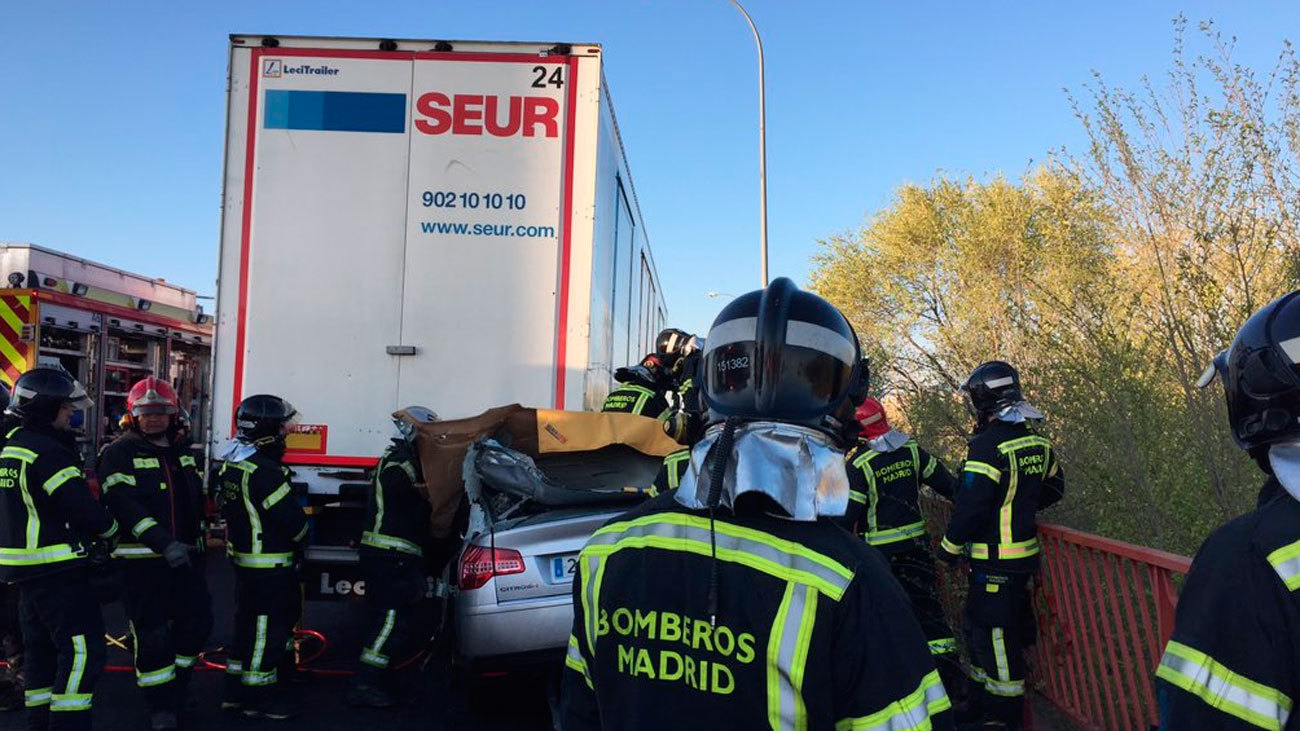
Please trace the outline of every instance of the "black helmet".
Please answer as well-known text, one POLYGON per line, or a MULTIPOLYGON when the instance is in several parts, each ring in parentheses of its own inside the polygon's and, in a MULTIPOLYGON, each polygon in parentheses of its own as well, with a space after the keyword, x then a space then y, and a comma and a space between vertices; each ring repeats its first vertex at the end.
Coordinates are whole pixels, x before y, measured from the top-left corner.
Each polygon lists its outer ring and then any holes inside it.
MULTIPOLYGON (((1229 350, 1216 357, 1214 366, 1225 378, 1225 392, 1232 435, 1238 445, 1248 450, 1300 436, 1300 294, 1298 290, 1277 298, 1253 314, 1239 330, 1229 350)), ((1200 383, 1207 386, 1213 375, 1208 368, 1200 383)))
POLYGON ((960 389, 966 393, 970 406, 977 417, 994 413, 1008 406, 1024 401, 1017 370, 1008 363, 1001 361, 988 361, 976 367, 960 389))
POLYGON ((11 391, 8 385, 0 381, 0 412, 6 412, 10 406, 11 398, 11 391))
POLYGON ((260 394, 247 397, 239 404, 236 414, 237 435, 239 439, 257 446, 271 445, 284 442, 283 428, 297 418, 297 410, 287 401, 275 395, 260 394))
POLYGON ((781 421, 821 429, 839 438, 843 426, 834 420, 858 378, 861 353, 856 335, 845 317, 832 305, 815 294, 800 291, 789 278, 777 278, 766 289, 750 292, 731 301, 715 320, 707 336, 703 362, 703 399, 712 421, 733 417, 743 420, 781 421))
POLYGON ((54 423, 64 403, 71 403, 77 410, 90 407, 91 402, 81 384, 62 368, 39 367, 28 371, 20 376, 15 383, 9 410, 24 419, 44 424, 54 423))
POLYGON ((682 354, 686 346, 693 336, 685 331, 674 328, 669 328, 661 331, 656 338, 655 349, 656 353, 672 356, 676 356, 682 354))

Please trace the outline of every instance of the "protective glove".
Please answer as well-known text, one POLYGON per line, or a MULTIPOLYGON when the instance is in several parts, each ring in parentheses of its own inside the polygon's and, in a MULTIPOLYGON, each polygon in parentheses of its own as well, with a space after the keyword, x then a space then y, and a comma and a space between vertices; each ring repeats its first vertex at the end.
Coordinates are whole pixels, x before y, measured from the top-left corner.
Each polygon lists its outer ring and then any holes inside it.
POLYGON ((163 549, 163 556, 171 568, 191 567, 190 549, 186 546, 176 541, 172 541, 163 549))

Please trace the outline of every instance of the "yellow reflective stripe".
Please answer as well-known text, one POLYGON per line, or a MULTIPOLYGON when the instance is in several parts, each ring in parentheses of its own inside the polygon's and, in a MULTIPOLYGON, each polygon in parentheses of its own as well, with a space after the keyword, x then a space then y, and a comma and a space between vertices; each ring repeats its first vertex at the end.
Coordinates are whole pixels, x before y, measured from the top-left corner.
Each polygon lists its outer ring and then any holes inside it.
POLYGON ((926 535, 926 524, 923 520, 916 523, 901 526, 897 528, 881 530, 865 534, 867 541, 870 545, 885 545, 926 535))
POLYGON ((262 508, 268 510, 278 503, 278 502, 291 493, 291 487, 286 483, 284 483, 264 499, 261 504, 262 508))
POLYGON ((1014 542, 1014 537, 1012 528, 1013 508, 1018 486, 1019 470, 1014 451, 1010 456, 1010 476, 1006 493, 1000 511, 1000 540, 1002 544, 1010 544, 1014 542))
POLYGON ((685 450, 668 456, 665 460, 664 464, 667 469, 669 489, 675 488, 679 486, 681 475, 676 467, 682 462, 689 462, 690 456, 689 450, 685 450))
POLYGON ((179 464, 183 467, 197 467, 197 462, 195 457, 188 455, 183 455, 179 457, 179 464))
MULTIPOLYGON (((839 602, 854 573, 843 565, 802 545, 753 529, 718 520, 714 524, 718 559, 743 565, 782 579, 816 587, 822 593, 839 602)), ((660 513, 611 524, 596 531, 583 551, 584 555, 607 556, 626 548, 658 548, 711 556, 710 522, 707 518, 683 513, 660 513)))
POLYGON ((58 471, 43 483, 43 488, 47 494, 52 494, 61 486, 70 480, 82 477, 82 473, 79 467, 71 466, 58 471))
POLYGON ((565 660, 566 667, 580 673, 589 689, 595 690, 585 659, 581 653, 577 638, 571 634, 569 638, 568 648, 565 660))
POLYGON ((12 458, 30 464, 36 460, 37 455, 34 451, 24 448, 10 445, 6 445, 0 452, 0 459, 5 458, 12 458))
POLYGON ((133 459, 133 466, 138 469, 145 469, 152 468, 157 469, 161 467, 159 460, 156 458, 143 458, 137 457, 133 459))
POLYGON ((81 693, 70 693, 58 694, 51 694, 50 712, 82 712, 92 710, 93 694, 81 693))
POLYGON ((261 671, 261 665, 265 655, 269 619, 269 615, 259 613, 256 617, 254 645, 248 666, 245 671, 245 675, 252 673, 257 673, 261 671))
POLYGON ((274 568, 292 566, 294 562, 293 553, 245 553, 231 550, 227 552, 235 566, 250 568, 274 568))
POLYGON ((925 469, 922 474, 922 480, 927 479, 933 475, 937 467, 938 461, 933 455, 929 455, 929 461, 925 469))
POLYGON ((1000 681, 988 678, 983 681, 985 690, 990 694, 1003 697, 1016 697, 1023 696, 1025 692, 1024 681, 1000 681))
POLYGON ((867 495, 858 491, 850 490, 849 497, 850 500, 865 505, 868 499, 867 495))
POLYGON ((1167 645, 1156 675, 1167 682, 1199 698, 1211 707, 1261 728, 1279 731, 1286 726, 1292 707, 1292 700, 1281 691, 1259 683, 1239 674, 1205 654, 1187 645, 1171 640, 1167 645))
POLYGON ((1001 479, 1001 471, 995 467, 986 463, 982 462, 967 460, 963 466, 963 471, 984 475, 994 481, 1000 483, 1001 479))
POLYGON ((1270 564, 1289 590, 1294 591, 1300 588, 1300 540, 1277 549, 1267 555, 1267 559, 1270 564))
POLYGON ((84 552, 69 544, 57 544, 33 549, 5 548, 0 548, 0 565, 7 566, 29 566, 60 562, 77 559, 84 556, 84 552))
POLYGON ((53 687, 45 687, 43 688, 27 688, 24 692, 25 707, 30 708, 50 705, 53 687))
POLYGON ((160 554, 155 553, 153 550, 142 544, 127 543, 117 545, 112 552, 112 557, 117 558, 129 559, 140 558, 151 558, 160 557, 160 554))
POLYGON ((147 530, 158 525, 157 521, 150 517, 145 517, 136 523, 131 529, 132 534, 138 538, 147 530))
POLYGON ((105 491, 114 486, 121 484, 125 484, 133 486, 137 484, 134 476, 126 473, 112 473, 105 478, 102 483, 102 487, 105 491))
POLYGON ((861 470, 868 487, 867 499, 865 503, 867 507, 867 533, 877 531, 877 508, 879 500, 874 470, 870 465, 870 461, 881 453, 868 449, 853 461, 853 466, 861 470))
POLYGON ((86 646, 86 639, 84 634, 78 634, 71 637, 74 652, 72 666, 65 686, 64 695, 78 694, 81 690, 80 686, 83 678, 86 664, 88 658, 86 646))
MULTIPOLYGON (((31 550, 39 549, 40 521, 40 516, 37 510, 28 485, 27 473, 30 463, 25 462, 20 466, 18 483, 22 501, 27 512, 25 528, 25 548, 31 550)), ((4 549, 0 549, 0 565, 4 560, 4 549)))
POLYGON ((975 559, 987 560, 995 556, 1000 559, 1016 559, 1025 558, 1036 555, 1040 552, 1039 538, 1035 537, 1025 541, 1003 544, 990 545, 982 543, 972 543, 971 548, 971 557, 975 559))
POLYGON ((944 689, 937 671, 932 671, 923 677, 919 686, 915 691, 868 716, 843 719, 834 724, 836 731, 928 731, 931 727, 930 718, 951 708, 951 703, 944 689))
POLYGON ((361 544, 381 549, 392 550, 422 557, 423 552, 420 546, 410 541, 398 537, 367 531, 363 533, 361 544))
POLYGON ((373 643, 365 649, 377 659, 381 659, 386 667, 388 658, 383 652, 384 647, 390 636, 396 621, 396 609, 388 609, 385 614, 385 620, 380 630, 373 643))
POLYGON ((142 688, 149 687, 154 687, 174 681, 176 678, 176 668, 175 664, 170 664, 165 667, 158 670, 146 672, 136 671, 137 677, 137 685, 142 688))
POLYGON ((252 500, 249 483, 252 472, 245 469, 241 483, 241 497, 250 522, 251 554, 260 554, 262 547, 262 526, 259 513, 252 500))
POLYGON ((802 586, 792 581, 788 583, 770 632, 766 656, 767 662, 767 696, 769 725, 776 731, 806 731, 808 724, 806 706, 802 694, 802 686, 811 636, 815 621, 818 592, 812 586, 802 586))
POLYGON ((949 554, 961 556, 965 553, 964 547, 950 541, 946 535, 941 540, 940 547, 949 554))
POLYGON ((1005 637, 1004 628, 998 627, 993 627, 991 631, 996 666, 999 680, 1005 682, 1011 682, 1009 666, 1005 643, 1005 637))
POLYGON ((117 534, 120 527, 116 519, 113 519, 109 528, 105 531, 98 534, 99 537, 107 539, 111 538, 117 534))
POLYGON ((951 637, 927 641, 928 647, 932 656, 942 655, 955 653, 959 650, 956 638, 951 637))
POLYGON ((1032 435, 1004 442, 998 445, 999 451, 1005 454, 1017 450, 1028 447, 1041 447, 1045 449, 1050 448, 1050 441, 1043 437, 1035 435, 1032 435))

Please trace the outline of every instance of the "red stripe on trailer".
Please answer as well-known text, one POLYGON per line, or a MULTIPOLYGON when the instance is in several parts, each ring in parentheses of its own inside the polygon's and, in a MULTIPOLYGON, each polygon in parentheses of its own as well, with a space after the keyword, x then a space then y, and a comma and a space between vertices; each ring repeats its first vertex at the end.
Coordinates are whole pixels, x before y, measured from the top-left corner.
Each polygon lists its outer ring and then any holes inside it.
POLYGON ((556 370, 555 409, 563 410, 565 406, 567 343, 572 232, 574 221, 573 211, 574 143, 576 126, 578 62, 572 56, 568 61, 569 72, 564 169, 564 183, 562 209, 568 213, 564 225, 561 244, 560 274, 556 342, 556 370))

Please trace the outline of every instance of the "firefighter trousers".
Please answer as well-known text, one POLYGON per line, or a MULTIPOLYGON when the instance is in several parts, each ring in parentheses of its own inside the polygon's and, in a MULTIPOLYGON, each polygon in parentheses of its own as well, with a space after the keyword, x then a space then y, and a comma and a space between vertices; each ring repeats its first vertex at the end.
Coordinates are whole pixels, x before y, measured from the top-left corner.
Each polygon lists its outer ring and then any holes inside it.
POLYGON ((289 678, 282 676, 292 669, 294 661, 292 651, 292 633, 301 616, 301 589, 296 572, 282 568, 264 569, 235 567, 237 598, 234 649, 228 662, 228 678, 238 675, 242 689, 240 702, 256 705, 279 693, 289 678))
POLYGON ((890 562, 893 574, 905 591, 911 601, 913 612, 926 636, 933 659, 950 696, 960 697, 962 675, 958 652, 958 643, 945 615, 938 584, 934 557, 925 543, 919 540, 884 547, 884 554, 890 562))
POLYGON ((971 573, 967 603, 964 614, 965 636, 971 662, 968 698, 985 722, 1000 722, 1010 729, 1019 729, 1023 715, 1026 671, 1024 651, 1034 638, 1034 624, 1028 587, 1031 574, 1005 572, 976 568, 971 573))
POLYGON ((410 656, 415 648, 410 647, 415 637, 415 617, 419 605, 425 598, 426 580, 421 559, 389 551, 362 554, 361 562, 366 584, 366 613, 367 617, 366 644, 361 652, 358 679, 364 682, 377 682, 387 669, 410 656))
POLYGON ((136 678, 149 708, 178 711, 194 665, 213 627, 212 609, 202 560, 199 556, 190 568, 173 569, 160 559, 122 559, 119 574, 122 587, 122 597, 133 639, 136 678))
POLYGON ((27 727, 29 731, 91 729, 93 689, 105 663, 104 626, 99 604, 90 585, 86 568, 76 568, 20 582, 20 618, 25 647, 27 727))

